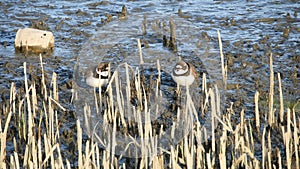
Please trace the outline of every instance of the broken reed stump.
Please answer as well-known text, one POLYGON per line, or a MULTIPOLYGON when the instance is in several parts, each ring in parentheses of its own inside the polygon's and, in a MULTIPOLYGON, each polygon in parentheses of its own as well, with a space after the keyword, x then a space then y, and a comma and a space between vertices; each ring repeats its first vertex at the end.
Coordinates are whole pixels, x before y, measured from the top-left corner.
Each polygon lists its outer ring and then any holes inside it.
POLYGON ((176 37, 176 27, 174 22, 173 19, 170 19, 169 23, 170 25, 170 44, 169 42, 170 47, 169 48, 171 49, 175 52, 177 52, 176 37))
POLYGON ((173 19, 170 19, 169 23, 170 29, 170 36, 169 40, 168 40, 166 35, 163 35, 163 46, 168 48, 174 52, 177 52, 176 36, 176 27, 174 22, 173 19))

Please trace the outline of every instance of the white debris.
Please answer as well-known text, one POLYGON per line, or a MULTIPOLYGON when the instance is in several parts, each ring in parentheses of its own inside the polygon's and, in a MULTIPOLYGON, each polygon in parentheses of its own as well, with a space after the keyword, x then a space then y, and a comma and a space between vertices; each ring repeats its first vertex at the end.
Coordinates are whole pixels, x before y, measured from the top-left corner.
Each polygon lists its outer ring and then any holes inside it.
POLYGON ((54 47, 54 37, 52 32, 41 30, 30 28, 25 28, 23 29, 19 29, 17 32, 15 39, 15 48, 22 51, 31 51, 35 52, 46 51, 52 51, 54 47))

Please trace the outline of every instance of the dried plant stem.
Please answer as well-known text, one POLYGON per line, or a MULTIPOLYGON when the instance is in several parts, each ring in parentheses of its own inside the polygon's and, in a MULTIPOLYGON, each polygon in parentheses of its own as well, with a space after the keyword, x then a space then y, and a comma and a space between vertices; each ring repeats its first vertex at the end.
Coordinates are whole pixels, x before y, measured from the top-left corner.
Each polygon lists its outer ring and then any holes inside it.
POLYGON ((216 105, 217 107, 216 103, 215 94, 212 89, 209 89, 209 95, 211 99, 211 135, 212 145, 211 149, 212 147, 212 152, 211 152, 212 154, 211 167, 215 167, 215 157, 216 159, 215 150, 216 152, 215 143, 215 119, 217 110, 216 109, 216 105))
POLYGON ((278 74, 278 82, 279 90, 280 104, 279 118, 279 122, 282 123, 283 121, 284 112, 283 97, 282 86, 281 81, 281 77, 279 72, 278 74))
POLYGON ((222 70, 222 74, 224 86, 224 89, 228 88, 227 87, 227 66, 225 66, 224 59, 222 44, 222 42, 220 32, 221 31, 217 30, 218 35, 218 39, 220 52, 221 62, 222 70))
POLYGON ((264 127, 262 137, 262 142, 261 140, 262 144, 261 146, 262 148, 262 168, 264 169, 266 165, 265 166, 266 159, 265 161, 266 151, 265 139, 266 127, 264 127))
POLYGON ((299 157, 299 152, 300 148, 298 148, 299 146, 299 135, 298 137, 299 128, 297 128, 296 121, 296 115, 295 108, 292 109, 293 119, 294 129, 293 133, 294 147, 295 156, 296 160, 295 161, 296 165, 296 169, 299 169, 300 168, 299 164, 300 166, 299 162, 300 164, 299 157))
POLYGON ((32 135, 32 130, 31 130, 33 126, 32 124, 33 124, 31 120, 32 120, 32 118, 31 103, 29 94, 30 88, 29 90, 27 78, 26 62, 23 63, 24 70, 24 74, 25 90, 26 94, 25 94, 27 102, 27 106, 28 120, 28 137, 31 137, 32 135))
POLYGON ((137 44, 139 52, 140 61, 140 65, 144 64, 142 52, 141 46, 140 39, 137 39, 137 43, 139 44, 137 44))
POLYGON ((273 126, 274 120, 273 104, 274 88, 274 76, 273 67, 273 63, 272 52, 270 55, 270 81, 269 102, 269 106, 268 121, 269 125, 273 126))
POLYGON ((256 130, 259 131, 260 125, 260 119, 259 108, 258 104, 259 98, 259 93, 260 92, 256 91, 254 99, 255 105, 255 118, 256 126, 256 130))
POLYGON ((0 137, 1 141, 0 154, 0 166, 1 166, 0 168, 6 168, 5 160, 6 154, 6 144, 7 132, 9 128, 9 124, 11 119, 12 114, 11 110, 8 115, 6 120, 4 129, 3 132, 0 128, 0 137))
POLYGON ((267 154, 268 160, 267 159, 268 163, 268 168, 272 168, 272 159, 271 154, 272 154, 271 139, 271 133, 269 129, 268 134, 268 147, 267 152, 268 150, 267 154))
POLYGON ((291 169, 292 159, 291 140, 292 138, 291 134, 292 136, 291 129, 291 113, 289 107, 287 110, 287 128, 285 133, 284 128, 285 127, 282 127, 283 133, 282 131, 283 135, 283 138, 285 146, 286 158, 286 165, 288 169, 291 169))
POLYGON ((226 146, 227 134, 227 130, 226 132, 225 128, 223 128, 222 137, 221 135, 220 142, 220 151, 219 155, 220 167, 222 169, 226 169, 226 146))
POLYGON ((77 136, 78 152, 78 163, 79 169, 81 169, 83 165, 83 161, 82 148, 82 130, 80 126, 80 121, 78 120, 76 121, 77 131, 77 136))
POLYGON ((44 97, 45 101, 47 98, 47 87, 46 86, 44 73, 43 62, 42 56, 40 53, 40 61, 42 72, 42 77, 41 81, 43 90, 42 89, 43 92, 42 93, 44 97))

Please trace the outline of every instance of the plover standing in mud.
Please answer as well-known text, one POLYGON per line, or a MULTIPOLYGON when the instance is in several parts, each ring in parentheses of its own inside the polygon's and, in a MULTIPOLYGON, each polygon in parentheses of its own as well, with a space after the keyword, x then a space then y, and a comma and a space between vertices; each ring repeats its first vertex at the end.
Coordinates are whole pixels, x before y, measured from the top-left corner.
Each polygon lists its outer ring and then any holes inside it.
POLYGON ((173 68, 172 75, 171 75, 173 79, 177 84, 177 85, 189 87, 195 80, 195 79, 197 76, 196 70, 195 70, 194 66, 189 63, 185 62, 181 60, 180 61, 176 63, 175 67, 173 68))
POLYGON ((102 62, 104 63, 100 63, 96 66, 91 69, 89 69, 87 70, 85 78, 86 78, 86 82, 89 86, 96 87, 101 87, 107 84, 109 80, 110 70, 110 63, 106 63, 102 62))

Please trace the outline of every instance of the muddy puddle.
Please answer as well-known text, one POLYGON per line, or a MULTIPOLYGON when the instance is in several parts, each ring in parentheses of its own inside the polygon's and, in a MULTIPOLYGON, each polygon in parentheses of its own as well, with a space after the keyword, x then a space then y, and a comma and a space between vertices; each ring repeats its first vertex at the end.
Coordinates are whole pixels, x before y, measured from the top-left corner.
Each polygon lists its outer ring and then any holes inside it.
MULTIPOLYGON (((269 87, 269 58, 272 52, 275 77, 280 72, 282 81, 283 95, 287 106, 294 104, 300 96, 300 27, 299 17, 300 3, 296 1, 207 1, 123 1, 117 2, 103 1, 99 2, 69 1, 54 2, 49 4, 45 1, 19 1, 15 2, 5 1, 0 2, 1 9, 0 42, 0 80, 1 104, 5 104, 9 99, 9 89, 12 82, 16 83, 17 87, 23 86, 24 76, 23 62, 27 62, 28 73, 31 81, 40 80, 40 60, 38 55, 27 53, 17 53, 14 48, 14 38, 17 30, 26 27, 32 27, 52 31, 55 38, 55 45, 53 53, 43 55, 43 63, 45 70, 46 80, 51 81, 52 72, 57 73, 61 104, 70 110, 59 118, 64 122, 61 127, 64 156, 73 158, 75 143, 71 138, 74 131, 77 116, 82 110, 70 103, 73 89, 72 83, 76 83, 80 90, 85 90, 82 72, 99 62, 104 61, 112 62, 112 69, 116 70, 119 64, 126 62, 135 69, 139 67, 140 55, 137 45, 137 39, 141 39, 142 53, 146 68, 157 68, 157 58, 160 62, 162 73, 162 85, 167 95, 177 87, 170 76, 171 70, 179 57, 194 64, 199 74, 199 79, 192 89, 192 93, 196 95, 201 92, 201 80, 203 73, 207 74, 209 85, 218 84, 222 94, 224 111, 232 103, 238 113, 243 107, 247 118, 251 119, 254 115, 254 95, 257 90, 261 93, 260 98, 267 103, 269 87), (222 78, 217 30, 220 30, 223 44, 223 51, 228 74, 227 89, 221 84, 222 78), (176 34, 177 52, 171 50, 164 46, 164 36, 170 38, 170 20, 173 20, 176 26, 176 34), (127 9, 128 14, 124 17, 121 11, 124 4, 127 9)), ((275 91, 278 91, 278 81, 275 81, 275 91)), ((13 153, 12 149, 8 154, 13 153)), ((274 92, 277 97, 278 92, 274 92)))

